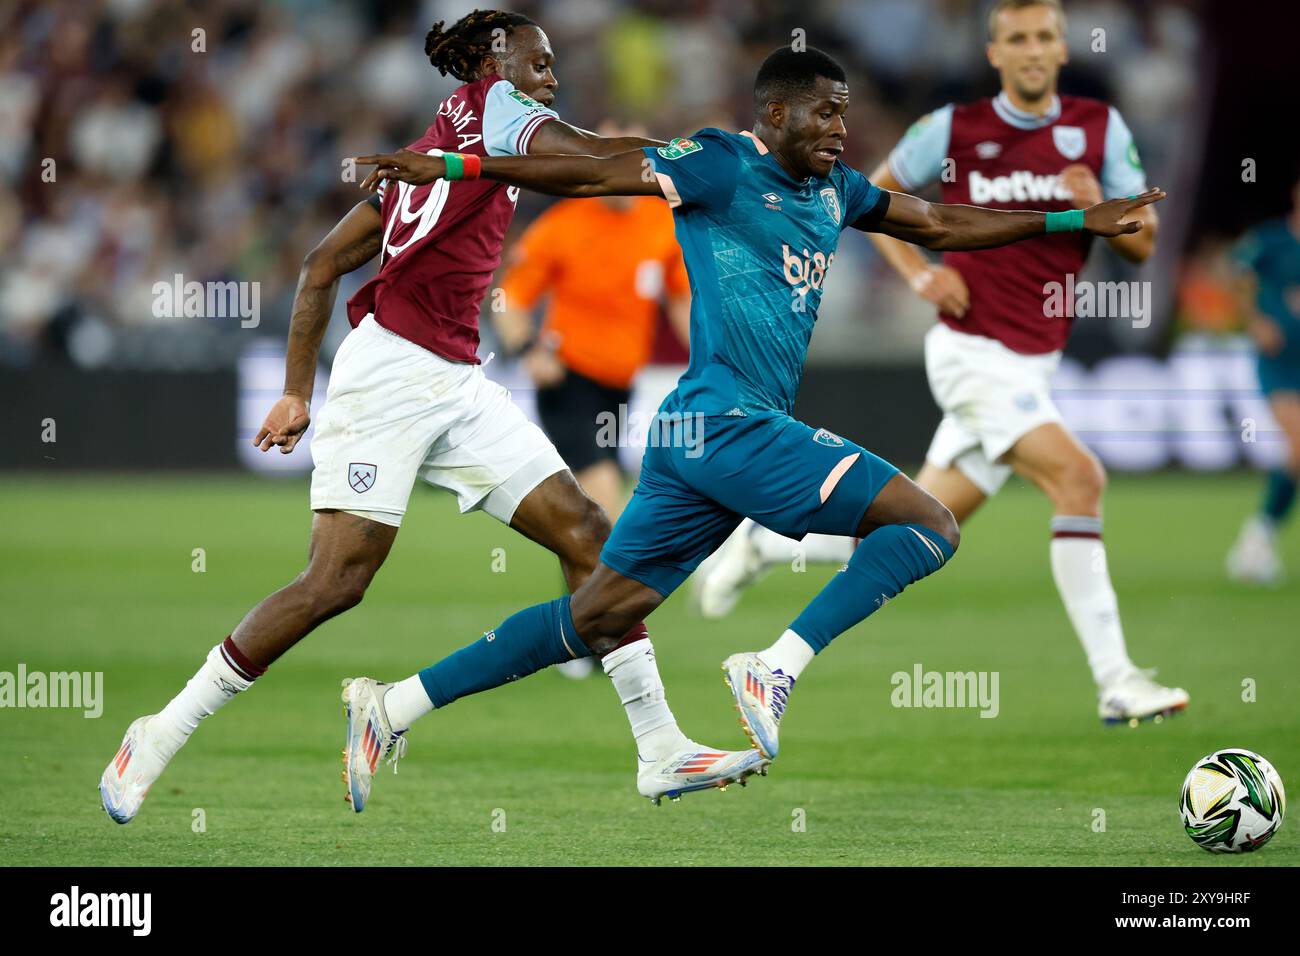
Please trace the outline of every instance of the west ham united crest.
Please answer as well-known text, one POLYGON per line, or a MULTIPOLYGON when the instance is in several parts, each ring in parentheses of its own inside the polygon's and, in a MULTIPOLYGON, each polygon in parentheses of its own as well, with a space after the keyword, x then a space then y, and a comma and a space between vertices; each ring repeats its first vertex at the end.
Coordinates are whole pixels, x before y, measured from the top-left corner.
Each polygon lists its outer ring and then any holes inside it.
POLYGON ((840 224, 842 214, 836 190, 832 187, 826 187, 820 191, 820 198, 824 208, 836 225, 840 224))
POLYGON ((377 477, 377 466, 369 463, 349 463, 348 468, 348 479, 350 487, 357 493, 363 493, 373 487, 377 477))
POLYGON ((1081 158, 1086 150, 1086 134, 1084 129, 1080 127, 1056 125, 1052 129, 1054 143, 1059 152, 1067 159, 1074 160, 1081 158))

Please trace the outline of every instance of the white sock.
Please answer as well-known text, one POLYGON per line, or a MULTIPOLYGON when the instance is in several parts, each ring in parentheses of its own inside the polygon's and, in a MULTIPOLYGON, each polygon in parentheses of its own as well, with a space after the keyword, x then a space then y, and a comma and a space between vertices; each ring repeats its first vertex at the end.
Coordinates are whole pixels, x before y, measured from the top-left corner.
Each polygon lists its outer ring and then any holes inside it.
POLYGON ((385 693, 382 702, 384 710, 394 732, 406 731, 419 718, 433 711, 433 705, 418 674, 392 684, 385 693))
POLYGON ((1095 681, 1102 688, 1136 669, 1127 654, 1116 595, 1109 576, 1104 546, 1100 537, 1102 522, 1098 516, 1055 516, 1051 523, 1053 536, 1050 547, 1050 558, 1054 578, 1066 610, 1084 650, 1095 681))
POLYGON ((830 563, 840 565, 846 564, 852 556, 856 543, 855 538, 825 534, 809 534, 795 546, 802 549, 807 561, 814 563, 830 563))
POLYGON ((811 662, 815 655, 813 648, 796 633, 787 629, 772 646, 756 655, 766 666, 773 670, 780 670, 793 679, 797 679, 805 667, 811 662))
MULTIPOLYGON (((806 561, 813 563, 830 563, 843 564, 848 561, 854 551, 854 538, 823 534, 809 534, 801 541, 795 541, 761 526, 755 526, 751 532, 751 542, 766 565, 792 562, 797 553, 802 552, 806 561)), ((742 529, 755 524, 747 518, 742 524, 742 529)))
POLYGON ((204 663, 180 693, 176 695, 156 717, 156 726, 162 733, 161 748, 169 759, 186 742, 201 720, 216 712, 238 693, 250 687, 254 681, 228 659, 220 643, 211 649, 204 663))
POLYGON ((600 663, 611 680, 628 717, 640 757, 645 760, 657 760, 672 752, 686 740, 666 702, 664 687, 658 671, 653 647, 649 639, 634 641, 606 655, 600 663))

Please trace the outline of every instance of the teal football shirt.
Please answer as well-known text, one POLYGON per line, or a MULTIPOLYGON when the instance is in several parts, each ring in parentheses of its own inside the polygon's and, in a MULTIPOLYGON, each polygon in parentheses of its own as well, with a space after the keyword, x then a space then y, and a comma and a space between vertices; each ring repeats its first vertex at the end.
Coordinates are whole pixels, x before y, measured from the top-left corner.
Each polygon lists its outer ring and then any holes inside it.
POLYGON ((870 228, 886 214, 890 197, 859 172, 837 161, 828 177, 796 180, 785 171, 756 137, 708 128, 659 148, 644 149, 674 213, 676 235, 683 252, 692 294, 689 367, 663 405, 665 411, 709 415, 742 415, 765 410, 792 412, 821 296, 843 227, 870 228))

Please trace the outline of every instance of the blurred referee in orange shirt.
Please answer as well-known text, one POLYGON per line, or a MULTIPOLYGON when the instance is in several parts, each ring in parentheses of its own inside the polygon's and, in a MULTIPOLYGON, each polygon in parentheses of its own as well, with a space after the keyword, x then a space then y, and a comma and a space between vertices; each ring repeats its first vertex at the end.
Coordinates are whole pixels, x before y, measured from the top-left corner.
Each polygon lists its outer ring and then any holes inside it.
MULTIPOLYGON (((535 387, 538 412, 543 427, 585 491, 616 521, 625 500, 617 447, 602 447, 597 441, 600 413, 625 414, 633 378, 651 356, 661 305, 666 307, 670 324, 685 346, 689 340, 689 285, 668 206, 659 197, 604 197, 560 200, 532 223, 512 249, 503 281, 505 310, 493 313, 493 325, 508 355, 520 354, 535 387), (541 331, 534 335, 531 311, 540 298, 550 294, 541 331)), ((602 136, 645 136, 643 131, 606 122, 598 129, 602 136)))

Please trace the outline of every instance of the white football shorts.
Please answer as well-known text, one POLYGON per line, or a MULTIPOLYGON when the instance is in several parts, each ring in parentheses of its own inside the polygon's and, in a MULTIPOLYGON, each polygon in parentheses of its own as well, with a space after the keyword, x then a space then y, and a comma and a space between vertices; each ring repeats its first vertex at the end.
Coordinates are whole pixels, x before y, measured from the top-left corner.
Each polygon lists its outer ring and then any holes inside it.
POLYGON ((1051 381, 1060 363, 1060 351, 1034 355, 1017 353, 992 338, 959 332, 939 321, 925 336, 925 362, 930 389, 943 415, 927 453, 927 461, 944 469, 955 466, 988 496, 994 495, 1010 476, 1011 467, 999 460, 1019 439, 1042 424, 1063 420, 1051 397, 1051 381))
POLYGON ((567 467, 549 439, 511 400, 509 390, 487 378, 480 365, 451 362, 380 326, 369 314, 348 335, 335 356, 326 396, 310 447, 315 464, 311 484, 311 508, 342 510, 399 527, 417 477, 456 495, 461 513, 481 509, 508 525, 520 501, 542 481, 567 467))

